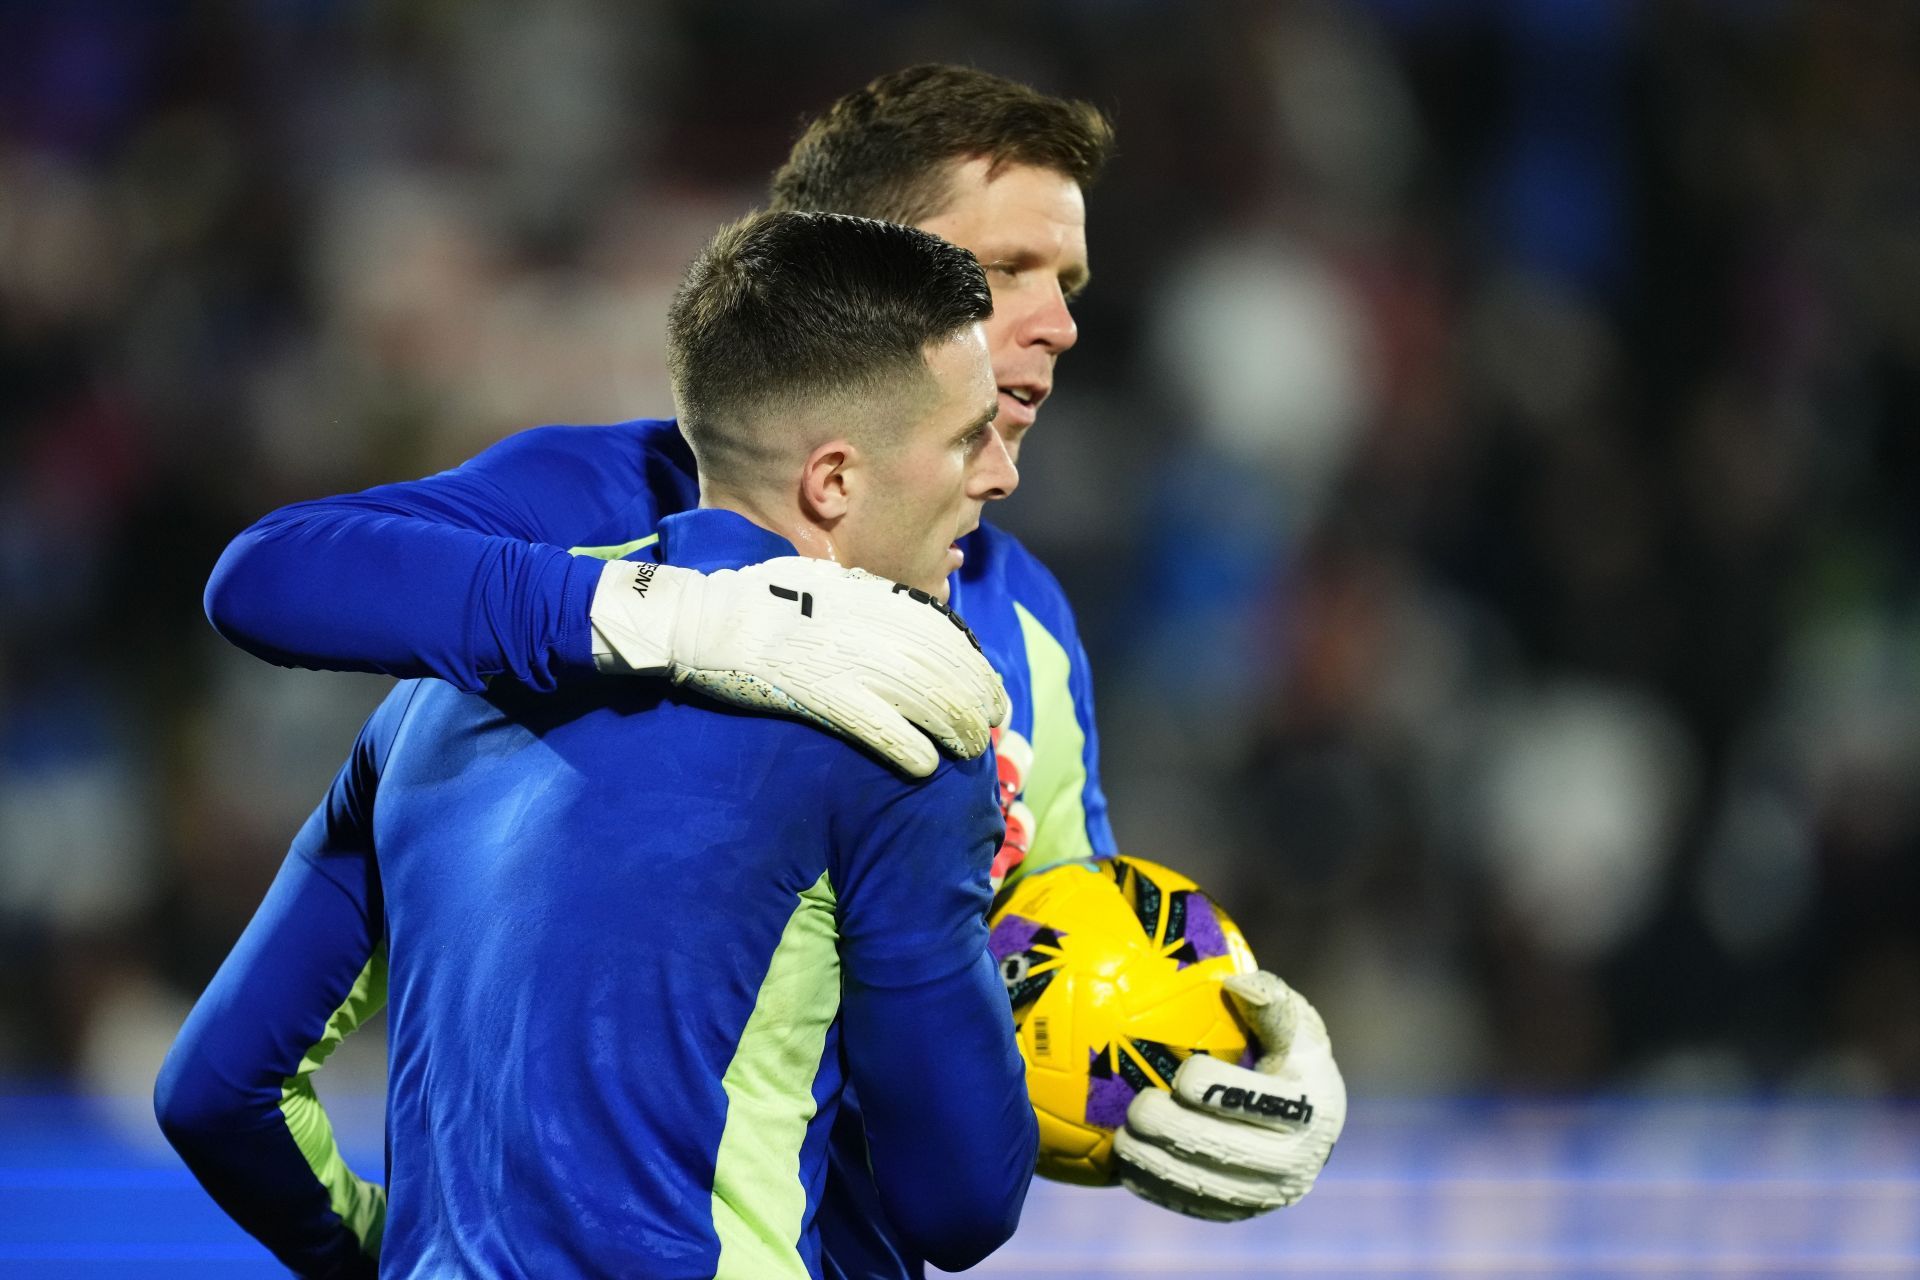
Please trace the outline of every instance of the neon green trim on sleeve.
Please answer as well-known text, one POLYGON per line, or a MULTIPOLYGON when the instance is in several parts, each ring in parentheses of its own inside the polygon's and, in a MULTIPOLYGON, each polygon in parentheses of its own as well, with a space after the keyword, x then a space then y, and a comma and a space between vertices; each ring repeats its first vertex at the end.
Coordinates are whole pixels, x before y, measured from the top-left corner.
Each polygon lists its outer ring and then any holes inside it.
POLYGON ((712 1193, 712 1222, 721 1247, 715 1280, 806 1280, 808 1273, 798 1248, 808 1196, 799 1176, 800 1150, 817 1109, 812 1093, 830 1025, 838 1013, 840 981, 836 920, 837 899, 825 873, 803 892, 781 935, 722 1084, 729 1105, 717 1155, 712 1193))
POLYGON ((327 1022, 320 1040, 306 1052, 295 1074, 284 1081, 280 1109, 295 1142, 315 1176, 328 1193, 330 1205, 369 1257, 377 1257, 384 1228, 386 1197, 384 1187, 356 1176, 339 1154, 331 1124, 315 1092, 311 1078, 346 1035, 350 1034, 386 1004, 388 971, 384 943, 375 949, 345 998, 327 1022))
POLYGON ((1084 797, 1087 780, 1085 757, 1086 734, 1077 717, 1070 682, 1072 664, 1064 647, 1024 606, 1014 602, 1027 656, 1032 705, 1032 763, 1022 797, 1034 816, 1034 832, 1022 872, 1031 872, 1069 861, 1094 857, 1088 833, 1084 797))
POLYGON ((576 546, 569 548, 569 554, 611 561, 623 558, 627 555, 658 542, 660 536, 657 532, 626 543, 616 545, 592 547, 588 546, 576 546))

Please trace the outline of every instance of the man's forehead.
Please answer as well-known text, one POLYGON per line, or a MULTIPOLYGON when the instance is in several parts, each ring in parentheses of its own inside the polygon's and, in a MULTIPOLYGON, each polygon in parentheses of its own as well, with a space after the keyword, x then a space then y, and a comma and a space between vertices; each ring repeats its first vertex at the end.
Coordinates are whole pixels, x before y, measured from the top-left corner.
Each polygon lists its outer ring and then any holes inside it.
POLYGON ((935 224, 949 224, 976 219, 989 214, 1004 217, 1023 213, 1084 226, 1084 194, 1073 176, 1052 167, 1015 160, 997 160, 985 155, 949 160, 944 171, 944 196, 937 211, 921 219, 921 228, 932 230, 935 224))

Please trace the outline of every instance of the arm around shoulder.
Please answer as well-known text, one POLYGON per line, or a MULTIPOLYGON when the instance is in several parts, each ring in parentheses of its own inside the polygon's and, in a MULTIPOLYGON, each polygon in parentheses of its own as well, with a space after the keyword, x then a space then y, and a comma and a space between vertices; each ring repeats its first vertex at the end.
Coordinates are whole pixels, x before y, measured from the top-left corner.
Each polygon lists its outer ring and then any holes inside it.
POLYGON ((549 688, 564 670, 592 670, 592 642, 587 616, 602 564, 570 556, 566 549, 639 494, 647 437, 625 428, 547 428, 518 433, 457 468, 431 477, 283 507, 262 518, 234 539, 216 565, 205 592, 206 615, 223 636, 252 654, 280 665, 438 677, 470 691, 503 672, 537 688, 549 688))

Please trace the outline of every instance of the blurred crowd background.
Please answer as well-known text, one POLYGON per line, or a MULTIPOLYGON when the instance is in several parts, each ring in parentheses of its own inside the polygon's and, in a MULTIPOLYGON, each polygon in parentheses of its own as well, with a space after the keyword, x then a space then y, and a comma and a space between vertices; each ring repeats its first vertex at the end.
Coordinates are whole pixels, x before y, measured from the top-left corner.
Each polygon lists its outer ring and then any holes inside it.
POLYGON ((1920 1077, 1920 8, 1905 0, 1077 0, 1056 4, 733 0, 0 2, 0 1078, 141 1094, 188 1003, 231 945, 385 681, 273 669, 223 645, 200 616, 201 586, 227 538, 277 504, 443 469, 521 426, 664 415, 663 313, 682 266, 716 223, 753 207, 803 115, 879 72, 922 60, 970 62, 1109 109, 1121 152, 1089 204, 1095 285, 1002 519, 1055 568, 1079 608, 1096 675, 1107 787, 1122 848, 1191 871, 1240 918, 1261 956, 1320 1004, 1353 1088, 1369 1094, 1628 1091, 1913 1093, 1920 1077))

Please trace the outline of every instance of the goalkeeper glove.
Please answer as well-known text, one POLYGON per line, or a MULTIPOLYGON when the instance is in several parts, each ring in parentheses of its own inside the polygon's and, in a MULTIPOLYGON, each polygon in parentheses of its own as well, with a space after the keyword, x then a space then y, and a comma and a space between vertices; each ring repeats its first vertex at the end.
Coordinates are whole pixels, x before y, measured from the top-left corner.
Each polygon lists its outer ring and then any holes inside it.
POLYGON ((663 675, 728 703, 798 716, 866 746, 906 774, 925 778, 939 764, 933 743, 962 758, 978 757, 1009 709, 1004 688, 963 621, 925 594, 819 558, 785 557, 742 568, 708 573, 643 561, 609 561, 590 605, 596 665, 603 671, 663 675))
POLYGON ((1116 1134, 1114 1147, 1122 1183, 1144 1199, 1193 1217, 1232 1222, 1295 1203, 1311 1189, 1344 1126, 1348 1098, 1323 1022, 1311 1004, 1276 976, 1264 971, 1225 978, 1226 990, 1255 1034, 1261 1056, 1252 1070, 1197 1053, 1180 1066, 1171 1093, 1144 1089, 1129 1105, 1125 1127, 1116 1134))

